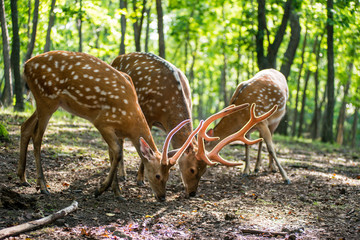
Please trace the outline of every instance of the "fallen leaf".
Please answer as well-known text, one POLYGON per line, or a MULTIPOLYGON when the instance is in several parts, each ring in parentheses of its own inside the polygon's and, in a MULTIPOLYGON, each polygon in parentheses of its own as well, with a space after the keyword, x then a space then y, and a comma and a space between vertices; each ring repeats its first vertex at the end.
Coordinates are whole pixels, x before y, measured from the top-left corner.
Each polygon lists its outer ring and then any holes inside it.
POLYGON ((106 213, 106 215, 110 217, 115 216, 115 214, 113 213, 106 213))

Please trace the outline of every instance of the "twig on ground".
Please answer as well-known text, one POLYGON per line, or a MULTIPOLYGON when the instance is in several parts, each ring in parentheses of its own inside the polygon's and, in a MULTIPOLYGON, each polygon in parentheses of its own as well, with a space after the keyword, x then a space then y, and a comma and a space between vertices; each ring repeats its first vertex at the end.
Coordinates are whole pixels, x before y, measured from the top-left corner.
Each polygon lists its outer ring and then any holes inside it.
POLYGON ((58 219, 63 217, 74 211, 78 208, 78 202, 74 201, 71 205, 61 210, 46 217, 19 225, 7 228, 0 230, 0 239, 11 236, 15 235, 28 231, 32 230, 51 223, 58 219))
POLYGON ((284 236, 285 236, 289 233, 285 232, 278 232, 266 231, 251 229, 239 229, 242 233, 259 234, 267 234, 275 236, 275 235, 284 236))

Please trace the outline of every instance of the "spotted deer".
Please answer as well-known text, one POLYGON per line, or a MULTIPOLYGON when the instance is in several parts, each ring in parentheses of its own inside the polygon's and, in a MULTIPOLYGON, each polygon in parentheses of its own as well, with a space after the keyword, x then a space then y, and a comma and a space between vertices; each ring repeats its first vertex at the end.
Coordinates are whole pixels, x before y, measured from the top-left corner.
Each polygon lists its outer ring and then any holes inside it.
MULTIPOLYGON (((138 99, 131 79, 127 74, 119 72, 101 60, 87 54, 62 51, 53 51, 36 56, 26 62, 24 68, 24 76, 36 102, 36 109, 30 118, 21 125, 20 158, 18 165, 17 173, 22 183, 27 184, 25 169, 26 165, 26 158, 29 141, 33 140, 35 158, 37 174, 37 185, 43 193, 49 193, 44 176, 40 157, 42 139, 49 120, 54 112, 60 107, 73 114, 90 121, 98 130, 108 145, 111 167, 108 175, 95 193, 95 197, 101 194, 115 181, 118 162, 123 162, 123 146, 124 138, 129 138, 135 147, 142 161, 146 176, 157 200, 165 201, 165 187, 169 174, 170 167, 175 164, 177 160, 186 148, 201 126, 202 122, 197 130, 193 131, 187 126, 189 134, 178 152, 173 157, 168 157, 168 148, 164 147, 162 154, 158 151, 145 118, 138 103, 138 99)), ((190 119, 184 120, 169 133, 164 145, 167 146, 173 135, 183 126, 190 123, 190 119)), ((119 185, 112 184, 112 188, 116 197, 121 197, 119 185)))
MULTIPOLYGON (((286 184, 290 184, 291 183, 285 171, 282 167, 276 155, 272 138, 272 136, 279 124, 286 111, 286 102, 288 98, 288 88, 286 80, 282 73, 273 69, 267 69, 259 72, 251 79, 243 82, 239 84, 229 103, 237 105, 245 103, 255 103, 257 107, 256 112, 258 115, 264 113, 277 104, 278 109, 272 116, 265 120, 256 124, 248 134, 257 129, 265 142, 269 153, 269 169, 274 172, 275 171, 274 160, 286 184)), ((207 147, 211 148, 220 140, 237 131, 237 130, 245 125, 249 118, 249 112, 247 111, 241 110, 233 114, 225 117, 212 129, 208 131, 209 136, 218 136, 219 140, 207 143, 207 147)), ((244 173, 248 175, 250 171, 249 150, 249 145, 245 143, 245 166, 244 173)), ((255 168, 255 172, 258 172, 261 166, 262 160, 261 158, 262 142, 259 143, 258 155, 255 168)))
MULTIPOLYGON (((181 121, 192 118, 191 111, 192 107, 190 87, 186 76, 177 68, 167 61, 151 53, 142 53, 136 52, 118 56, 111 64, 114 68, 130 75, 133 81, 139 100, 140 106, 150 127, 156 126, 165 131, 168 132, 181 121)), ((243 163, 235 162, 236 163, 228 162, 217 154, 224 145, 220 144, 210 152, 205 151, 203 141, 204 137, 207 140, 214 140, 214 138, 209 138, 205 132, 210 123, 224 116, 228 109, 225 109, 207 119, 200 130, 198 139, 193 139, 178 162, 181 175, 187 197, 196 195, 200 179, 205 172, 208 165, 213 165, 217 162, 229 166, 241 165, 243 163)), ((172 138, 172 146, 176 149, 182 146, 187 136, 192 130, 192 125, 188 124, 172 138)), ((249 129, 257 121, 262 119, 254 117, 252 124, 232 138, 229 142, 234 140, 249 129)), ((138 173, 138 182, 141 183, 143 179, 143 164, 141 164, 138 173)), ((125 170, 120 167, 120 176, 125 177, 125 170)), ((239 109, 247 108, 248 104, 242 104, 239 109)), ((262 116, 262 118, 268 117, 272 114, 271 110, 267 115, 262 116)), ((247 143, 253 144, 251 141, 247 143)))

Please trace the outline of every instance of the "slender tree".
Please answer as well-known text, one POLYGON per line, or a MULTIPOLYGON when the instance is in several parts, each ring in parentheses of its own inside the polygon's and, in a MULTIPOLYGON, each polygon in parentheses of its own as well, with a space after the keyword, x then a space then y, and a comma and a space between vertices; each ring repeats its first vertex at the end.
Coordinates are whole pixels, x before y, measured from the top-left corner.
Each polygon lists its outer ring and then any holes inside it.
POLYGON ((318 102, 319 94, 319 67, 320 59, 321 47, 321 43, 323 38, 324 32, 320 35, 320 39, 318 42, 317 50, 315 54, 316 54, 316 65, 315 63, 316 69, 314 75, 315 94, 314 99, 314 108, 312 120, 310 125, 310 129, 311 137, 314 140, 318 138, 319 128, 319 122, 321 118, 321 105, 319 108, 319 100, 318 102))
POLYGON ((165 59, 165 42, 163 22, 163 16, 162 1, 160 0, 156 0, 156 5, 158 21, 158 26, 159 44, 159 56, 165 59))
POLYGON ((284 6, 284 12, 281 23, 276 33, 274 41, 272 43, 268 43, 267 55, 265 55, 264 46, 265 37, 266 35, 268 40, 270 37, 264 33, 268 31, 267 30, 266 11, 265 0, 258 0, 258 30, 256 34, 256 46, 257 58, 259 69, 276 68, 276 62, 277 54, 284 37, 286 30, 287 23, 290 16, 292 0, 287 0, 284 6))
POLYGON ((348 78, 346 83, 345 84, 344 93, 341 105, 339 112, 339 116, 338 118, 337 125, 336 142, 340 145, 344 144, 343 143, 344 125, 346 114, 346 107, 348 94, 350 87, 352 74, 353 68, 353 62, 350 62, 348 65, 348 78))
POLYGON ((16 101, 14 110, 17 111, 23 111, 24 109, 23 94, 22 88, 23 89, 22 81, 20 71, 20 40, 19 35, 18 16, 17 1, 11 1, 11 8, 12 26, 13 36, 12 43, 11 62, 11 66, 13 73, 15 84, 15 91, 16 101))
MULTIPOLYGON (((227 40, 226 35, 227 29, 226 24, 224 27, 221 45, 222 46, 223 64, 221 71, 220 86, 220 95, 222 96, 224 104, 226 107, 228 104, 228 100, 226 88, 227 76, 227 67, 228 63, 226 50, 227 46, 227 40)), ((225 25, 226 23, 225 9, 224 5, 225 1, 224 0, 222 7, 222 11, 223 21, 225 25)))
MULTIPOLYGON (((290 15, 290 21, 291 33, 290 40, 288 44, 288 46, 284 55, 284 59, 280 70, 284 75, 286 79, 288 79, 293 61, 296 55, 296 51, 298 47, 300 40, 301 32, 301 28, 299 18, 298 10, 300 10, 301 6, 301 1, 299 1, 300 4, 293 6, 290 15)), ((288 123, 289 116, 287 111, 285 115, 281 121, 276 131, 281 134, 283 135, 287 135, 288 123)), ((298 1, 293 1, 296 2, 298 1)))
POLYGON ((357 127, 359 112, 359 107, 358 105, 355 109, 353 120, 352 129, 351 144, 352 148, 355 148, 356 144, 356 137, 357 127))
MULTIPOLYGON (((141 51, 141 36, 143 21, 146 10, 146 4, 147 0, 143 0, 140 18, 136 17, 135 16, 135 20, 133 24, 134 34, 135 43, 136 51, 139 52, 141 51)), ((137 5, 137 0, 133 0, 133 10, 136 15, 137 15, 138 8, 137 5)))
POLYGON ((298 117, 298 109, 300 90, 302 76, 302 72, 305 61, 304 58, 307 41, 308 30, 306 25, 305 35, 302 47, 301 59, 301 63, 299 69, 299 74, 297 80, 297 86, 296 91, 295 104, 293 120, 292 125, 292 136, 295 136, 296 134, 296 128, 298 117))
POLYGON ((47 31, 46 38, 46 40, 44 48, 44 52, 46 52, 50 51, 51 39, 51 30, 54 24, 55 18, 54 7, 55 9, 56 0, 52 0, 51 5, 51 7, 49 13, 49 19, 47 31))
POLYGON ((149 7, 148 6, 146 11, 147 17, 146 25, 145 40, 145 44, 144 49, 145 47, 145 52, 149 52, 149 43, 150 29, 151 15, 150 17, 151 9, 151 5, 149 7))
MULTIPOLYGON (((121 35, 120 46, 120 50, 119 55, 124 54, 126 53, 125 49, 125 45, 126 27, 126 16, 123 12, 121 15, 120 23, 121 27, 121 35)), ((119 4, 122 11, 127 11, 127 0, 120 0, 119 4)))
POLYGON ((4 72, 5 82, 3 91, 1 97, 1 102, 5 105, 3 106, 7 106, 11 105, 12 101, 12 92, 13 94, 12 85, 11 65, 10 54, 9 43, 8 28, 7 30, 6 16, 4 2, 4 0, 0 0, 0 17, 2 33, 2 39, 3 45, 2 50, 3 50, 4 72))
POLYGON ((333 127, 334 107, 335 103, 334 90, 334 62, 333 39, 333 25, 334 21, 333 10, 333 0, 327 0, 327 12, 328 20, 326 24, 327 34, 327 57, 328 65, 327 88, 327 104, 323 124, 321 136, 321 142, 333 142, 333 127))
POLYGON ((82 6, 82 0, 79 0, 79 3, 80 5, 78 14, 77 23, 78 32, 79 40, 78 52, 82 52, 83 51, 82 47, 83 43, 82 28, 83 17, 82 6))
POLYGON ((39 0, 35 0, 34 7, 32 23, 32 29, 30 41, 28 45, 27 50, 25 57, 24 62, 31 58, 35 45, 37 29, 39 13, 39 0))

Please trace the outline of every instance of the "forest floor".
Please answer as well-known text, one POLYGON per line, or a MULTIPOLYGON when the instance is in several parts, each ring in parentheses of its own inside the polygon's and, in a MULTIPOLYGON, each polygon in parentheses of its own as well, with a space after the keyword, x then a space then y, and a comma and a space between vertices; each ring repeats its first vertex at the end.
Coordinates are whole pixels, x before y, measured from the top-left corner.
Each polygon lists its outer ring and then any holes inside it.
MULTIPOLYGON (((46 216, 70 205, 75 200, 79 203, 79 209, 52 224, 36 230, 24 233, 8 239, 360 239, 360 152, 304 140, 297 140, 276 136, 275 143, 279 159, 293 183, 285 186, 279 173, 268 173, 263 169, 260 173, 242 177, 242 166, 231 168, 220 166, 210 167, 202 178, 197 196, 189 199, 184 198, 184 190, 176 165, 172 171, 167 186, 167 201, 159 203, 155 199, 148 184, 139 188, 134 181, 140 159, 131 143, 126 140, 125 149, 125 164, 127 168, 127 181, 120 183, 126 202, 115 199, 110 189, 96 199, 93 192, 105 178, 109 170, 109 163, 107 155, 107 146, 96 129, 81 119, 53 118, 46 131, 42 146, 42 157, 45 176, 51 195, 42 195, 35 188, 36 171, 34 161, 32 144, 29 145, 27 175, 32 187, 20 186, 16 171, 19 154, 20 127, 26 116, 0 113, 0 121, 9 131, 12 140, 8 143, 0 142, 0 189, 5 187, 25 196, 33 198, 35 202, 27 209, 12 209, 0 204, 0 229, 16 225, 46 216), (263 231, 263 234, 247 233, 246 229, 263 231)), ((227 146, 221 153, 229 160, 244 159, 244 147, 240 145, 227 146)), ((253 170, 257 146, 253 146, 251 152, 253 170)), ((163 135, 160 131, 154 131, 157 141, 161 143, 163 135)), ((267 154, 264 148, 263 157, 267 159, 267 154)), ((269 162, 264 159, 264 166, 269 162)))

